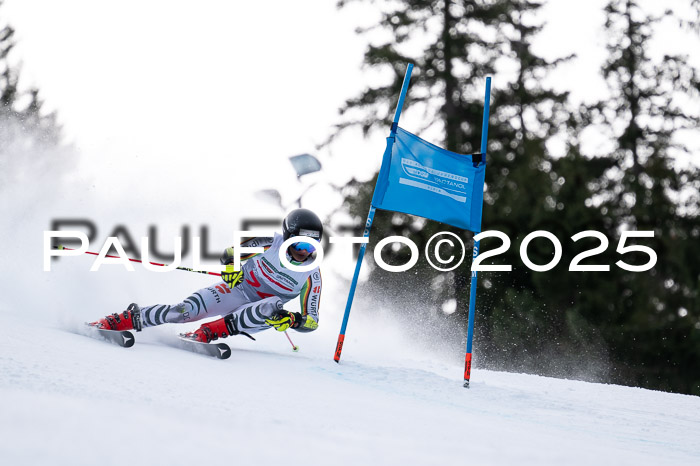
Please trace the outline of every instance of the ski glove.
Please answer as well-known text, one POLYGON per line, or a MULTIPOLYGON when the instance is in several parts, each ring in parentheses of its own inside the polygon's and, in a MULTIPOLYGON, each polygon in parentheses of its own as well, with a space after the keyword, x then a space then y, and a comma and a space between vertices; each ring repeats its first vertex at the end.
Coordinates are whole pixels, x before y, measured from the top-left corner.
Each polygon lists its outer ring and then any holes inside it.
POLYGON ((302 320, 302 317, 300 313, 294 313, 286 311, 282 311, 277 315, 265 320, 265 323, 273 327, 278 331, 282 332, 290 328, 297 328, 300 324, 302 320))
POLYGON ((243 280, 243 270, 235 271, 233 264, 228 264, 225 271, 221 275, 222 280, 226 283, 229 288, 232 289, 243 280))

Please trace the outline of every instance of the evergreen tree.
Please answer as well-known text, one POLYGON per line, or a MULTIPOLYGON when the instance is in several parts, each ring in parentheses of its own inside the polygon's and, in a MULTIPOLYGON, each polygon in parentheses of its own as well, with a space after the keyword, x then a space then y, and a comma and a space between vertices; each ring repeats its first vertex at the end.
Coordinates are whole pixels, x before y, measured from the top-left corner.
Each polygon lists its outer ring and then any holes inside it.
MULTIPOLYGON (((509 57, 516 70, 505 83, 500 73, 494 82, 484 212, 484 228, 506 232, 512 241, 511 250, 493 261, 513 264, 513 273, 481 273, 477 311, 477 357, 493 367, 531 371, 543 374, 599 379, 698 394, 697 377, 692 370, 700 360, 698 294, 700 276, 697 262, 699 226, 698 173, 693 165, 671 166, 675 154, 687 151, 677 138, 680 131, 697 129, 697 118, 681 105, 699 89, 696 73, 683 57, 668 55, 658 64, 645 56, 655 19, 644 17, 634 0, 611 1, 606 10, 610 57, 603 71, 613 96, 591 107, 568 109, 566 93, 557 93, 542 86, 543 79, 560 61, 547 62, 532 52, 531 42, 541 28, 532 22, 541 5, 537 2, 497 0, 491 2, 393 1, 378 27, 393 33, 394 41, 368 47, 365 62, 371 67, 392 69, 392 83, 365 91, 341 109, 346 118, 337 129, 359 124, 366 133, 379 124, 388 127, 407 61, 418 67, 406 103, 408 109, 422 106, 426 128, 437 125, 444 131, 443 146, 456 152, 471 153, 479 146, 482 76, 494 72, 496 57, 509 57), (520 239, 533 230, 550 230, 564 245, 560 265, 548 273, 535 273, 524 267, 518 255, 520 239), (653 230, 657 236, 651 244, 660 258, 655 268, 645 273, 628 272, 613 265, 620 259, 639 265, 649 259, 643 254, 618 254, 615 249, 622 229, 653 230), (601 231, 610 241, 607 250, 580 263, 612 265, 610 272, 567 272, 573 257, 599 245, 594 237, 571 242, 572 235, 587 230, 601 231), (594 124, 614 133, 615 149, 608 154, 583 154, 582 131, 594 124), (547 142, 562 128, 566 130, 567 155, 555 159, 547 150, 547 142), (423 51, 413 56, 405 45, 416 32, 437 31, 423 51), (444 100, 434 108, 438 95, 444 100)), ((421 329, 437 325, 440 339, 464 329, 469 263, 450 274, 436 274, 422 260, 412 272, 393 275, 378 269, 371 272, 378 289, 370 289, 374 301, 399 299, 402 316, 420 317, 421 329), (458 313, 446 317, 439 311, 441 303, 456 297, 458 313)), ((412 237, 422 251, 427 238, 446 226, 400 214, 378 212, 372 231, 378 238, 396 234, 412 237)), ((350 213, 362 224, 374 185, 374 181, 351 184, 346 192, 350 213)), ((529 259, 538 264, 548 263, 553 253, 546 240, 538 240, 529 247, 529 259)), ((407 250, 400 249, 387 257, 401 264, 407 260, 407 250)), ((489 250, 498 243, 485 240, 481 250, 489 250)))
MULTIPOLYGON (((469 153, 478 151, 481 131, 484 77, 493 73, 499 53, 485 37, 484 28, 492 28, 497 24, 501 10, 498 5, 470 0, 426 1, 398 1, 386 5, 379 24, 374 28, 390 32, 392 40, 368 46, 364 63, 379 70, 391 70, 391 81, 385 85, 369 88, 356 98, 348 100, 340 111, 345 120, 337 126, 338 132, 352 126, 360 126, 366 134, 380 125, 385 130, 389 127, 408 62, 415 64, 410 90, 403 105, 407 112, 423 111, 425 124, 417 133, 433 128, 442 129, 443 141, 433 141, 452 151, 469 153), (416 42, 425 42, 419 52, 415 52, 416 42)), ((400 290, 411 289, 414 293, 402 293, 404 301, 386 303, 422 318, 438 317, 433 326, 443 317, 442 305, 453 298, 458 300, 457 311, 451 318, 462 324, 466 321, 467 302, 463 293, 456 291, 468 287, 469 260, 452 273, 436 273, 423 257, 410 273, 393 274, 377 268, 371 273, 386 288, 400 290)), ((448 230, 464 236, 463 232, 437 223, 401 214, 379 211, 374 220, 373 237, 396 235, 407 236, 423 251, 427 240, 438 231, 448 230)), ((350 204, 360 207, 350 209, 358 223, 363 224, 373 185, 365 186, 351 185, 346 193, 350 204)), ((384 259, 391 264, 406 263, 409 249, 387 250, 384 259)), ((455 334, 462 334, 462 326, 450 325, 455 334)), ((391 299, 400 299, 396 293, 391 299)), ((340 1, 341 7, 349 2, 340 1)))
MULTIPOLYGON (((532 40, 542 28, 534 22, 541 3, 518 0, 491 2, 409 2, 391 3, 396 8, 384 14, 380 27, 391 30, 396 42, 370 46, 366 55, 367 65, 392 68, 394 80, 390 85, 366 90, 359 98, 348 101, 341 112, 362 109, 361 118, 344 122, 339 128, 358 123, 367 131, 380 122, 388 127, 391 107, 399 93, 405 62, 417 63, 418 74, 407 97, 406 106, 424 104, 426 127, 438 122, 444 131, 443 145, 450 150, 467 153, 477 150, 481 128, 483 75, 494 73, 496 59, 507 57, 516 72, 506 82, 501 78, 495 80, 490 127, 484 215, 484 228, 506 232, 513 241, 511 251, 495 260, 514 264, 514 272, 506 274, 481 274, 477 334, 479 353, 491 365, 502 368, 571 374, 562 368, 561 360, 574 361, 573 354, 580 354, 585 338, 590 336, 562 306, 548 306, 547 296, 553 274, 536 274, 519 265, 518 242, 528 232, 566 224, 563 204, 555 201, 554 194, 561 189, 563 179, 553 171, 554 161, 547 149, 547 142, 570 116, 566 108, 567 94, 555 92, 543 86, 542 80, 561 60, 548 61, 532 52, 532 40), (425 25, 436 18, 441 25, 439 32, 422 52, 415 57, 398 51, 414 30, 430 29, 425 25), (438 93, 443 102, 432 114, 426 100, 437 100, 438 93), (564 356, 542 358, 542 352, 564 356)), ((446 318, 437 309, 448 299, 457 299, 457 312, 447 318, 447 328, 464 330, 469 292, 469 260, 452 274, 437 274, 421 260, 414 273, 398 277, 379 270, 373 271, 381 287, 407 291, 414 301, 403 304, 400 309, 446 318), (415 296, 420 289, 426 290, 420 301, 415 296)), ((394 213, 378 213, 373 228, 377 238, 394 234, 410 236, 423 251, 424 241, 437 231, 450 230, 443 225, 394 213)), ((364 186, 353 185, 347 192, 347 200, 358 222, 364 221, 374 181, 364 186)), ((532 247, 530 257, 537 263, 548 263, 552 251, 532 247)), ((482 246, 486 251, 497 244, 486 240, 482 246)), ((399 249, 397 262, 406 262, 399 249)))
MULTIPOLYGON (((595 191, 592 202, 596 202, 613 230, 618 232, 627 230, 654 231, 655 239, 635 241, 653 247, 658 257, 658 263, 649 272, 633 273, 614 267, 610 277, 617 287, 606 309, 589 311, 597 319, 610 321, 604 330, 618 367, 635 368, 617 370, 617 379, 656 388, 679 390, 690 393, 700 394, 700 374, 695 370, 700 362, 700 304, 698 298, 700 267, 696 259, 700 251, 700 174, 696 165, 682 161, 689 151, 680 138, 683 132, 691 131, 696 137, 700 120, 697 110, 699 82, 697 71, 689 65, 687 57, 668 53, 659 60, 650 57, 649 52, 654 26, 664 18, 646 15, 635 0, 611 0, 605 7, 609 54, 602 71, 612 95, 591 108, 591 118, 609 131, 614 148, 605 156, 612 164, 595 191)), ((623 261, 641 265, 650 259, 646 254, 625 254, 623 261)))
MULTIPOLYGON (((499 368, 550 373, 561 370, 562 361, 570 351, 565 344, 568 340, 564 321, 565 315, 560 308, 547 305, 541 291, 549 288, 552 274, 533 272, 523 266, 519 254, 519 242, 530 232, 543 229, 562 237, 556 227, 564 216, 563 205, 554 202, 552 194, 559 186, 559 178, 552 170, 553 160, 546 143, 558 133, 568 114, 566 109, 567 93, 559 93, 543 86, 542 79, 564 59, 549 62, 532 51, 532 42, 543 26, 533 20, 543 4, 531 1, 511 0, 498 2, 501 12, 497 29, 503 54, 510 60, 509 68, 514 68, 513 77, 494 94, 494 115, 504 123, 490 129, 484 212, 484 228, 504 232, 512 241, 511 249, 496 260, 514 266, 511 273, 482 273, 481 302, 478 315, 479 350, 486 361, 499 368), (551 353, 549 358, 541 358, 543 352, 551 353)), ((552 253, 549 247, 536 247, 542 243, 533 243, 528 256, 536 263, 544 264, 550 261, 552 253)), ((484 241, 483 250, 491 249, 493 243, 484 241)))
POLYGON ((68 163, 71 153, 68 148, 61 145, 61 129, 57 123, 55 113, 48 113, 43 110, 43 103, 36 88, 20 89, 20 69, 10 61, 15 46, 14 29, 6 24, 0 31, 0 189, 7 187, 11 181, 20 182, 35 179, 37 175, 51 171, 57 174, 61 170, 54 170, 59 162, 68 163))

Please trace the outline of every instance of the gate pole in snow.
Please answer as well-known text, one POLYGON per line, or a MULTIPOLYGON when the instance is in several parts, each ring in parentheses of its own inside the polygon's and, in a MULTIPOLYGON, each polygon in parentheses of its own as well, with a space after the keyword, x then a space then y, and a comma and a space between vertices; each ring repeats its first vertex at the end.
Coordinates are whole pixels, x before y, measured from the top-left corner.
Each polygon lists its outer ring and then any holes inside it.
MULTIPOLYGON (((361 245, 350 289, 343 319, 334 356, 334 360, 339 363, 343 346, 347 325, 352 304, 363 259, 369 239, 370 232, 376 209, 371 203, 364 230, 363 237, 364 241, 361 245)), ((391 128, 390 135, 387 139, 387 147, 385 151, 382 163, 382 171, 390 158, 400 116, 407 91, 413 67, 413 64, 409 63, 405 74, 399 99, 391 128)))
MULTIPOLYGON (((464 387, 469 389, 472 358, 472 343, 474 327, 477 280, 477 271, 471 271, 471 277, 468 324, 468 331, 465 360, 464 387)), ((487 146, 488 126, 490 103, 490 98, 491 78, 487 76, 486 83, 482 129, 481 146, 480 150, 484 161, 487 153, 487 146)), ((480 241, 475 241, 473 251, 473 261, 479 254, 480 241)))

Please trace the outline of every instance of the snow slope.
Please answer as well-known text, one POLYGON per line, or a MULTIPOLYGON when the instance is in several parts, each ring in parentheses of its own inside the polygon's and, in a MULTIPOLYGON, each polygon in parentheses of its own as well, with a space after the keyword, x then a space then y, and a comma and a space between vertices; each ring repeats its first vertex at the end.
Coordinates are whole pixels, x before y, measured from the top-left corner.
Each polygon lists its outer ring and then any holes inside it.
POLYGON ((127 350, 79 334, 80 323, 75 321, 53 326, 39 323, 25 315, 0 311, 3 333, 0 345, 0 455, 5 465, 218 464, 350 465, 363 464, 654 464, 700 464, 700 398, 625 387, 474 369, 471 390, 461 387, 461 367, 387 346, 363 330, 362 321, 350 326, 342 363, 331 360, 339 315, 328 318, 319 332, 303 335, 290 333, 302 350, 295 354, 284 337, 271 331, 260 335, 258 343, 239 337, 226 340, 234 350, 231 359, 222 361, 176 349, 168 344, 180 327, 168 325, 137 334, 138 344, 127 350))
MULTIPOLYGON (((471 389, 462 388, 462 366, 459 353, 450 362, 432 355, 409 340, 387 319, 358 305, 354 307, 340 365, 332 360, 348 284, 324 270, 324 293, 319 330, 308 334, 289 333, 302 350, 295 354, 282 334, 267 330, 256 342, 236 337, 227 339, 234 354, 225 362, 184 351, 167 344, 186 326, 166 325, 138 333, 136 346, 127 350, 81 335, 82 322, 121 310, 132 300, 142 304, 175 303, 212 281, 211 277, 183 272, 157 274, 136 266, 136 272, 125 272, 122 266, 106 266, 96 273, 88 272, 93 260, 87 256, 64 258, 54 263, 51 272, 42 272, 42 231, 48 229, 50 217, 93 216, 102 231, 129 218, 129 227, 135 233, 153 217, 164 223, 168 217, 150 205, 124 204, 134 212, 113 211, 115 201, 102 208, 90 197, 73 201, 30 198, 18 201, 0 196, 3 224, 0 228, 2 297, 0 304, 0 459, 1 465, 149 465, 153 464, 332 465, 520 464, 700 465, 700 397, 518 374, 490 372, 479 368, 479 350, 476 346, 471 389)), ((179 220, 174 224, 202 225, 208 217, 218 219, 211 245, 225 245, 233 225, 219 225, 227 219, 192 204, 181 209, 199 214, 179 220)))

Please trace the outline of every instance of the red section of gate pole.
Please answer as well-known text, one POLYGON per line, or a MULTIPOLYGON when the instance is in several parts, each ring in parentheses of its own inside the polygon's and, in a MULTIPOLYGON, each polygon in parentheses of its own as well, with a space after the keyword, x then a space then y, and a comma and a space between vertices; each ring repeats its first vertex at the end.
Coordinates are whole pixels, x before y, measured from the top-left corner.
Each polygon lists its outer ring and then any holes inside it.
POLYGON ((345 336, 344 334, 340 334, 338 338, 338 340, 336 350, 334 356, 334 360, 338 363, 340 359, 341 354, 343 345, 343 343, 345 336))
POLYGON ((464 386, 465 388, 469 388, 470 376, 471 370, 472 354, 470 353, 466 353, 465 359, 464 386))

